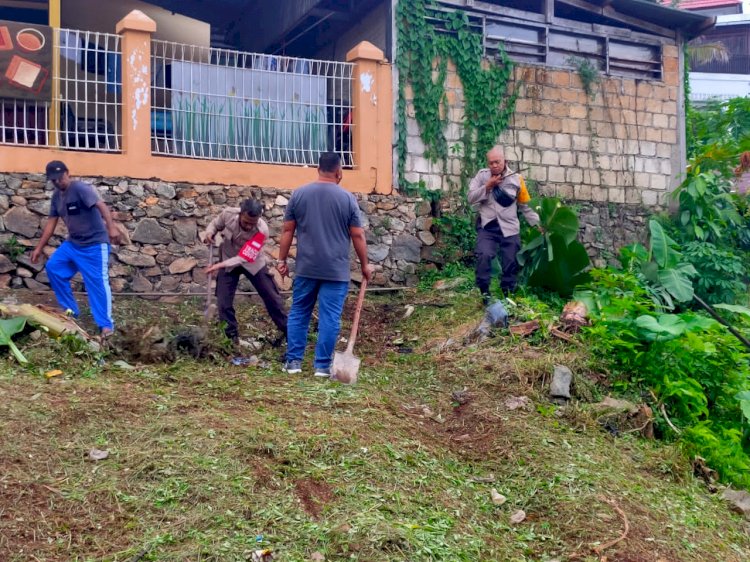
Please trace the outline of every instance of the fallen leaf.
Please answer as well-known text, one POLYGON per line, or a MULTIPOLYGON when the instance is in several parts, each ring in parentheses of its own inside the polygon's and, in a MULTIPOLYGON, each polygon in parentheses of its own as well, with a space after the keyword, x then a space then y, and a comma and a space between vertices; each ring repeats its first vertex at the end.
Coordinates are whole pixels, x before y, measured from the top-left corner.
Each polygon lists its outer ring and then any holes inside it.
POLYGON ((412 305, 408 305, 407 304, 405 313, 403 317, 405 319, 409 318, 414 312, 416 308, 412 305))
POLYGON ((98 461, 106 459, 109 455, 108 451, 97 449, 95 448, 88 451, 89 460, 98 461))
POLYGON ((123 360, 118 360, 113 362, 113 366, 117 367, 124 370, 133 370, 136 368, 123 360))
POLYGON ((63 371, 58 369, 54 369, 56 370, 51 370, 45 373, 45 377, 49 379, 63 374, 63 371))
POLYGON ((524 521, 526 517, 526 513, 522 510, 518 510, 512 514, 510 518, 510 522, 514 524, 518 524, 524 521))
POLYGON ((530 399, 525 396, 519 396, 517 397, 511 397, 505 400, 504 405, 508 410, 527 409, 530 405, 530 399))
POLYGON ((472 477, 472 481, 479 483, 491 483, 495 482, 496 479, 493 473, 489 475, 484 477, 472 477))
POLYGON ((492 501, 494 505, 500 506, 506 503, 507 499, 504 495, 500 494, 495 488, 491 488, 491 495, 492 501))

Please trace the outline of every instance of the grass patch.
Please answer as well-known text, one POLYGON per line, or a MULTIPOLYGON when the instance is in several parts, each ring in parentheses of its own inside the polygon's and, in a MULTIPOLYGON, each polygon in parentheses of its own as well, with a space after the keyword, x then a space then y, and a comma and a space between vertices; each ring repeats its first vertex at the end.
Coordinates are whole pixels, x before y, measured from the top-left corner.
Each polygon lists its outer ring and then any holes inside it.
MULTIPOLYGON (((7 359, 0 360, 0 560, 128 561, 141 554, 144 561, 247 560, 256 548, 272 548, 277 560, 305 561, 318 551, 328 560, 503 561, 598 560, 591 547, 617 537, 623 526, 607 499, 617 502, 632 526, 628 538, 604 553, 612 560, 744 561, 750 558, 750 543, 743 521, 691 476, 688 463, 673 447, 628 436, 616 439, 596 427, 581 404, 560 408, 545 401, 545 386, 553 364, 564 363, 584 374, 590 362, 581 349, 542 336, 530 342, 500 333, 481 345, 436 352, 436 345, 481 319, 482 309, 475 295, 405 294, 393 297, 368 296, 363 314, 361 382, 354 388, 315 380, 309 372, 297 376, 281 375, 275 350, 264 348, 257 368, 234 367, 217 355, 201 361, 183 357, 170 364, 137 365, 131 372, 60 343, 20 341, 34 367, 24 371, 7 359), (529 409, 509 410, 503 405, 507 396, 530 396, 529 409), (86 457, 92 447, 109 450, 109 459, 94 463, 86 457), (494 506, 489 493, 493 487, 509 499, 504 506, 494 506), (523 524, 511 524, 510 515, 520 508, 528 514, 523 524), (66 373, 48 381, 42 373, 57 366, 66 373), (404 319, 409 304, 415 311, 404 319)), ((199 324, 198 307, 189 303, 172 305, 122 299, 116 309, 122 328, 199 324)), ((273 331, 260 305, 253 301, 239 301, 243 335, 254 339, 273 331)), ((533 301, 522 298, 517 318, 540 313, 533 301)), ((541 314, 555 315, 553 306, 541 314)))

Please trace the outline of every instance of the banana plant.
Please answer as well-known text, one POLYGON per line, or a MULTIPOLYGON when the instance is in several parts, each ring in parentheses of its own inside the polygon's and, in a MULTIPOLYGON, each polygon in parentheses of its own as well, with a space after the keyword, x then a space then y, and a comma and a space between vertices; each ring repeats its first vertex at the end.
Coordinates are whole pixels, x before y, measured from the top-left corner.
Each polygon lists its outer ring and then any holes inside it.
POLYGON ((575 212, 569 207, 563 205, 558 198, 550 197, 532 205, 539 215, 541 231, 533 229, 518 256, 519 263, 528 269, 530 285, 554 290, 564 297, 570 296, 576 286, 588 281, 588 275, 585 271, 591 262, 584 246, 577 240, 579 222, 575 212))
POLYGON ((26 318, 22 317, 12 317, 14 318, 0 319, 0 345, 9 347, 11 352, 17 361, 22 364, 26 364, 28 361, 12 340, 12 336, 22 331, 26 324, 26 318))
POLYGON ((677 243, 667 235, 660 223, 654 219, 649 220, 650 240, 649 249, 640 244, 634 244, 621 249, 621 260, 625 268, 631 270, 644 280, 655 304, 664 309, 671 310, 675 308, 675 303, 685 303, 691 301, 694 297, 694 290, 691 278, 698 274, 695 268, 690 264, 684 261, 682 255, 677 249, 677 243))

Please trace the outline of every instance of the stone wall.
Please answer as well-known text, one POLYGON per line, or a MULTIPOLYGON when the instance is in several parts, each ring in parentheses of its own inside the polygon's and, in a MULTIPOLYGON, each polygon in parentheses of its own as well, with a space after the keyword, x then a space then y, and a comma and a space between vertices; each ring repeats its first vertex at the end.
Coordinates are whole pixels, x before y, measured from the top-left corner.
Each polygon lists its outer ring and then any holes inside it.
MULTIPOLYGON (((650 207, 664 205, 669 192, 676 186, 681 169, 681 150, 678 135, 681 97, 677 46, 665 45, 663 49, 663 81, 603 76, 600 84, 594 85, 595 96, 587 96, 576 71, 535 66, 516 65, 513 76, 520 93, 509 128, 498 141, 506 147, 506 157, 514 167, 529 168, 524 174, 538 194, 557 196, 568 201, 606 202, 650 207)), ((460 182, 461 160, 453 155, 447 164, 430 162, 423 157, 424 147, 411 103, 412 91, 407 87, 407 143, 406 180, 414 182, 423 181, 428 188, 446 190, 460 182)), ((449 146, 460 142, 464 117, 463 90, 454 66, 449 65, 445 86, 447 125, 445 131, 449 146)))
POLYGON ((592 264, 596 267, 603 267, 615 263, 620 249, 624 246, 637 242, 646 243, 648 232, 647 225, 649 217, 660 209, 639 205, 593 202, 569 202, 575 206, 578 213, 581 228, 578 239, 583 243, 592 259, 592 264))
MULTIPOLYGON (((203 269, 208 260, 208 248, 198 240, 198 233, 226 206, 238 206, 241 200, 250 196, 262 199, 272 236, 267 250, 271 258, 278 258, 278 242, 284 210, 291 192, 247 186, 234 186, 178 184, 115 178, 82 178, 93 184, 113 211, 116 219, 123 227, 127 240, 114 250, 109 269, 114 292, 204 292, 206 279, 203 269)), ((374 285, 412 285, 417 282, 416 271, 423 247, 434 246, 430 205, 419 199, 395 196, 357 195, 365 222, 369 256, 376 270, 374 285)), ((47 188, 43 175, 0 174, 0 288, 25 286, 31 289, 47 289, 47 278, 42 264, 31 264, 29 256, 41 233, 41 228, 48 213, 52 190, 47 188)), ((66 234, 61 220, 57 233, 45 250, 48 257, 66 234)), ((288 288, 289 281, 276 276, 281 287, 288 288)), ((355 264, 352 278, 359 279, 360 273, 355 264)))

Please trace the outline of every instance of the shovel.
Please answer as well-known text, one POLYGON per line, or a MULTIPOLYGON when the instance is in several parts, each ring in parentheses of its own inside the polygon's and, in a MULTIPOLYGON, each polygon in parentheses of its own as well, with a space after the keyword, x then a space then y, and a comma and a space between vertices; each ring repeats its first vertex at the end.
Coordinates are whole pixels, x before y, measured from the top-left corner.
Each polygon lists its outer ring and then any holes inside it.
POLYGON ((367 284, 367 280, 363 277, 360 289, 354 315, 349 341, 346 350, 342 353, 335 353, 332 368, 332 373, 331 378, 345 384, 354 384, 357 380, 361 360, 353 354, 353 350, 355 343, 358 331, 361 310, 363 303, 367 284))

